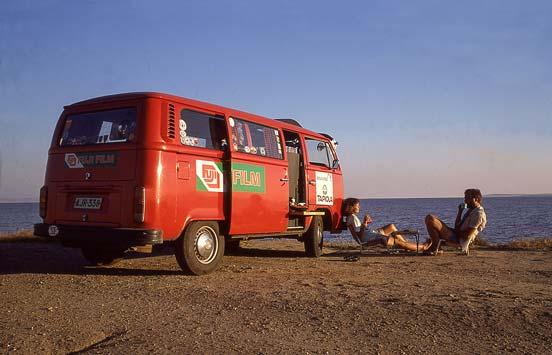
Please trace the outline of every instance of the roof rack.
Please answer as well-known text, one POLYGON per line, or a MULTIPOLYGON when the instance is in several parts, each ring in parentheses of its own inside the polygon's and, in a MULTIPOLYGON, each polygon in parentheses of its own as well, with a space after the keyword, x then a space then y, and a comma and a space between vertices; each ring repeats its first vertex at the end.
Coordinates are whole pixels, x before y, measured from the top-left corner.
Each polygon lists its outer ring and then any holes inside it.
POLYGON ((300 127, 302 127, 302 125, 300 123, 293 119, 277 119, 275 120, 290 124, 300 127))
POLYGON ((339 143, 331 136, 330 135, 325 133, 319 132, 319 134, 327 138, 331 141, 334 146, 335 149, 339 143))

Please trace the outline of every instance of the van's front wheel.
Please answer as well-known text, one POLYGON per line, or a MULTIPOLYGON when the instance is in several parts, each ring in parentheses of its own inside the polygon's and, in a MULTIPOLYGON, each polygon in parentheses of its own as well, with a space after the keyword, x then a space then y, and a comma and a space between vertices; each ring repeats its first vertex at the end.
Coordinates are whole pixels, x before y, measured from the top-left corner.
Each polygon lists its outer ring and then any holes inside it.
POLYGON ((321 216, 314 216, 311 222, 311 224, 308 230, 304 236, 304 243, 306 255, 310 257, 319 257, 322 255, 323 239, 323 222, 321 216))
POLYGON ((177 239, 175 246, 175 252, 176 258, 182 270, 189 274, 198 275, 206 274, 212 272, 218 268, 222 260, 224 252, 224 237, 219 234, 218 224, 214 222, 199 221, 197 222, 192 222, 181 237, 177 239))

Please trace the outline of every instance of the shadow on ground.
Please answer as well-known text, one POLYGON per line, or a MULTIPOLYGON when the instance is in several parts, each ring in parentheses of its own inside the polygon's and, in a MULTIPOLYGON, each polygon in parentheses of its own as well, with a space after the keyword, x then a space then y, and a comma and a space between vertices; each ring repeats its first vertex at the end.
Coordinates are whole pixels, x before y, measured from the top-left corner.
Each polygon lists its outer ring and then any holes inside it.
MULTIPOLYGON (((0 242, 0 275, 28 273, 37 274, 102 275, 145 276, 180 275, 184 275, 173 258, 175 270, 159 265, 159 258, 170 256, 174 257, 174 246, 170 243, 155 247, 151 254, 129 251, 125 256, 125 260, 132 260, 134 265, 129 265, 123 261, 112 266, 100 267, 90 266, 82 255, 80 249, 64 247, 54 242, 39 242, 35 243, 29 242, 0 242), (152 261, 144 260, 148 264, 146 269, 142 265, 136 265, 135 261, 139 261, 148 258, 152 261)), ((306 257, 303 251, 252 248, 240 248, 226 255, 228 256, 245 257, 282 258, 295 258, 306 257)))

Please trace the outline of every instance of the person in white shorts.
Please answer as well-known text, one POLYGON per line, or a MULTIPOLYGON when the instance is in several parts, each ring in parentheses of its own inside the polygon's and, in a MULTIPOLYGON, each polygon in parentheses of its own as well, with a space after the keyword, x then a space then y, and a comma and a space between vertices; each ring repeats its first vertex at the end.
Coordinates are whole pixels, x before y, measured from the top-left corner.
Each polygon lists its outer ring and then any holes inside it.
POLYGON ((397 247, 411 251, 425 251, 430 246, 429 242, 417 246, 416 243, 409 242, 401 235, 397 233, 398 229, 394 224, 388 224, 379 228, 371 230, 367 227, 372 223, 372 219, 369 214, 365 214, 362 223, 357 215, 360 211, 360 200, 356 198, 346 198, 343 203, 343 214, 347 216, 346 224, 351 234, 359 240, 366 246, 381 245, 388 248, 397 247))

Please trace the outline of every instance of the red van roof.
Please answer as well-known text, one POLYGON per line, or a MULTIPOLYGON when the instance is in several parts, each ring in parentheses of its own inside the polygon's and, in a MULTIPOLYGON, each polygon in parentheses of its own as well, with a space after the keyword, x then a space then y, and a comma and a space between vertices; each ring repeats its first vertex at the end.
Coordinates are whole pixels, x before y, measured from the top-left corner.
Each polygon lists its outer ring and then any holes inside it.
POLYGON ((132 92, 130 93, 123 93, 103 96, 81 101, 65 106, 64 109, 73 109, 78 107, 113 101, 127 100, 149 98, 157 98, 197 107, 202 107, 215 112, 225 113, 231 116, 236 116, 236 118, 244 118, 262 124, 273 126, 277 126, 287 130, 298 132, 324 140, 328 138, 320 134, 298 126, 284 122, 250 113, 209 103, 164 93, 154 92, 132 92))

